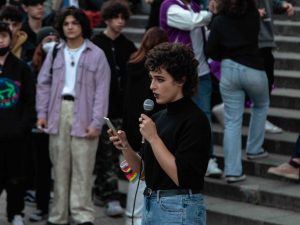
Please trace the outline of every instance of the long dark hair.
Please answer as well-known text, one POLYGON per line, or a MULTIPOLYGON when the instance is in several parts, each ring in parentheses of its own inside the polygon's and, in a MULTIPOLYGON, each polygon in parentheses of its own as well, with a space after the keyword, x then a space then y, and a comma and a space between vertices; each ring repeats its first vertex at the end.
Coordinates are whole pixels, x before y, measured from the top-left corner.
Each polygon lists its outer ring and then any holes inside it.
POLYGON ((150 50, 155 46, 161 43, 166 42, 168 41, 168 37, 166 32, 162 29, 158 27, 152 27, 145 33, 142 40, 141 45, 138 50, 131 55, 129 61, 129 63, 137 63, 143 60, 148 52, 150 50))

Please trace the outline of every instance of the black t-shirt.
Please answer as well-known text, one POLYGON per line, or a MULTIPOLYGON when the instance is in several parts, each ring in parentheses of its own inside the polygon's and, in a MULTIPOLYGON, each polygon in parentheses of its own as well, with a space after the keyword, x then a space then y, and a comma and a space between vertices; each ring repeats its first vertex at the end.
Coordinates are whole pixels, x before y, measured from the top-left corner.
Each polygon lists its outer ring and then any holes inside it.
POLYGON ((152 116, 157 128, 158 134, 168 149, 175 157, 179 183, 179 187, 175 184, 167 174, 163 170, 160 166, 153 153, 150 144, 146 142, 143 154, 142 155, 145 165, 145 172, 146 186, 154 190, 179 189, 185 189, 189 188, 199 190, 203 188, 204 178, 209 158, 209 153, 211 138, 211 131, 209 122, 206 116, 193 102, 190 98, 183 98, 175 102, 168 104, 166 109, 159 112, 152 116))

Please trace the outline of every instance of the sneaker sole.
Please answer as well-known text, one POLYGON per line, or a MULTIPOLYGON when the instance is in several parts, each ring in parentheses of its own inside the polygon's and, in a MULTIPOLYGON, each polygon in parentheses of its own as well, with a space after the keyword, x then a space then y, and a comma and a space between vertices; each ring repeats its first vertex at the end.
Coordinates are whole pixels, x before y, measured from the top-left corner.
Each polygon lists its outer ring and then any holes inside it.
POLYGON ((247 155, 247 159, 251 160, 260 159, 266 158, 270 155, 267 153, 260 155, 250 155, 252 156, 247 155))
POLYGON ((244 177, 241 177, 235 180, 230 180, 225 178, 227 183, 230 184, 244 181, 246 180, 246 176, 242 176, 244 177))

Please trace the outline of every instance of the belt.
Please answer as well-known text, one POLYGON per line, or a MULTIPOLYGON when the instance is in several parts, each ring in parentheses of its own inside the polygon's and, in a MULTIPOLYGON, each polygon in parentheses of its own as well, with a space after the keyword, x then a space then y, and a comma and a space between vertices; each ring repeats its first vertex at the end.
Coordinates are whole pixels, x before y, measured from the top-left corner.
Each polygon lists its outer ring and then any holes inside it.
POLYGON ((64 100, 70 101, 74 101, 75 100, 74 96, 70 95, 63 95, 62 98, 64 100))
POLYGON ((165 197, 178 195, 195 194, 201 193, 201 191, 200 190, 188 189, 179 189, 161 190, 153 190, 149 188, 145 188, 144 193, 143 191, 144 196, 149 197, 153 195, 159 195, 161 197, 165 197))

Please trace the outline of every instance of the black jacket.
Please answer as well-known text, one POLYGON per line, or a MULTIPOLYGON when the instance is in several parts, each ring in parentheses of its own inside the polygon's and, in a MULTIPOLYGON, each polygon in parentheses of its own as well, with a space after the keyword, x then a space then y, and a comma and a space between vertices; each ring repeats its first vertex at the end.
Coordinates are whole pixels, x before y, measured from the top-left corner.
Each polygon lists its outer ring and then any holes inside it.
POLYGON ((34 122, 35 114, 35 88, 33 76, 29 68, 26 63, 20 60, 11 53, 9 53, 1 70, 0 77, 0 139, 23 137, 30 129, 34 122))
POLYGON ((103 50, 107 58, 111 71, 110 97, 109 102, 109 111, 108 116, 111 118, 121 118, 122 116, 123 96, 126 83, 126 65, 129 58, 132 53, 136 51, 136 48, 133 42, 128 39, 122 34, 114 40, 111 39, 102 32, 100 34, 96 35, 92 38, 92 42, 103 50))

